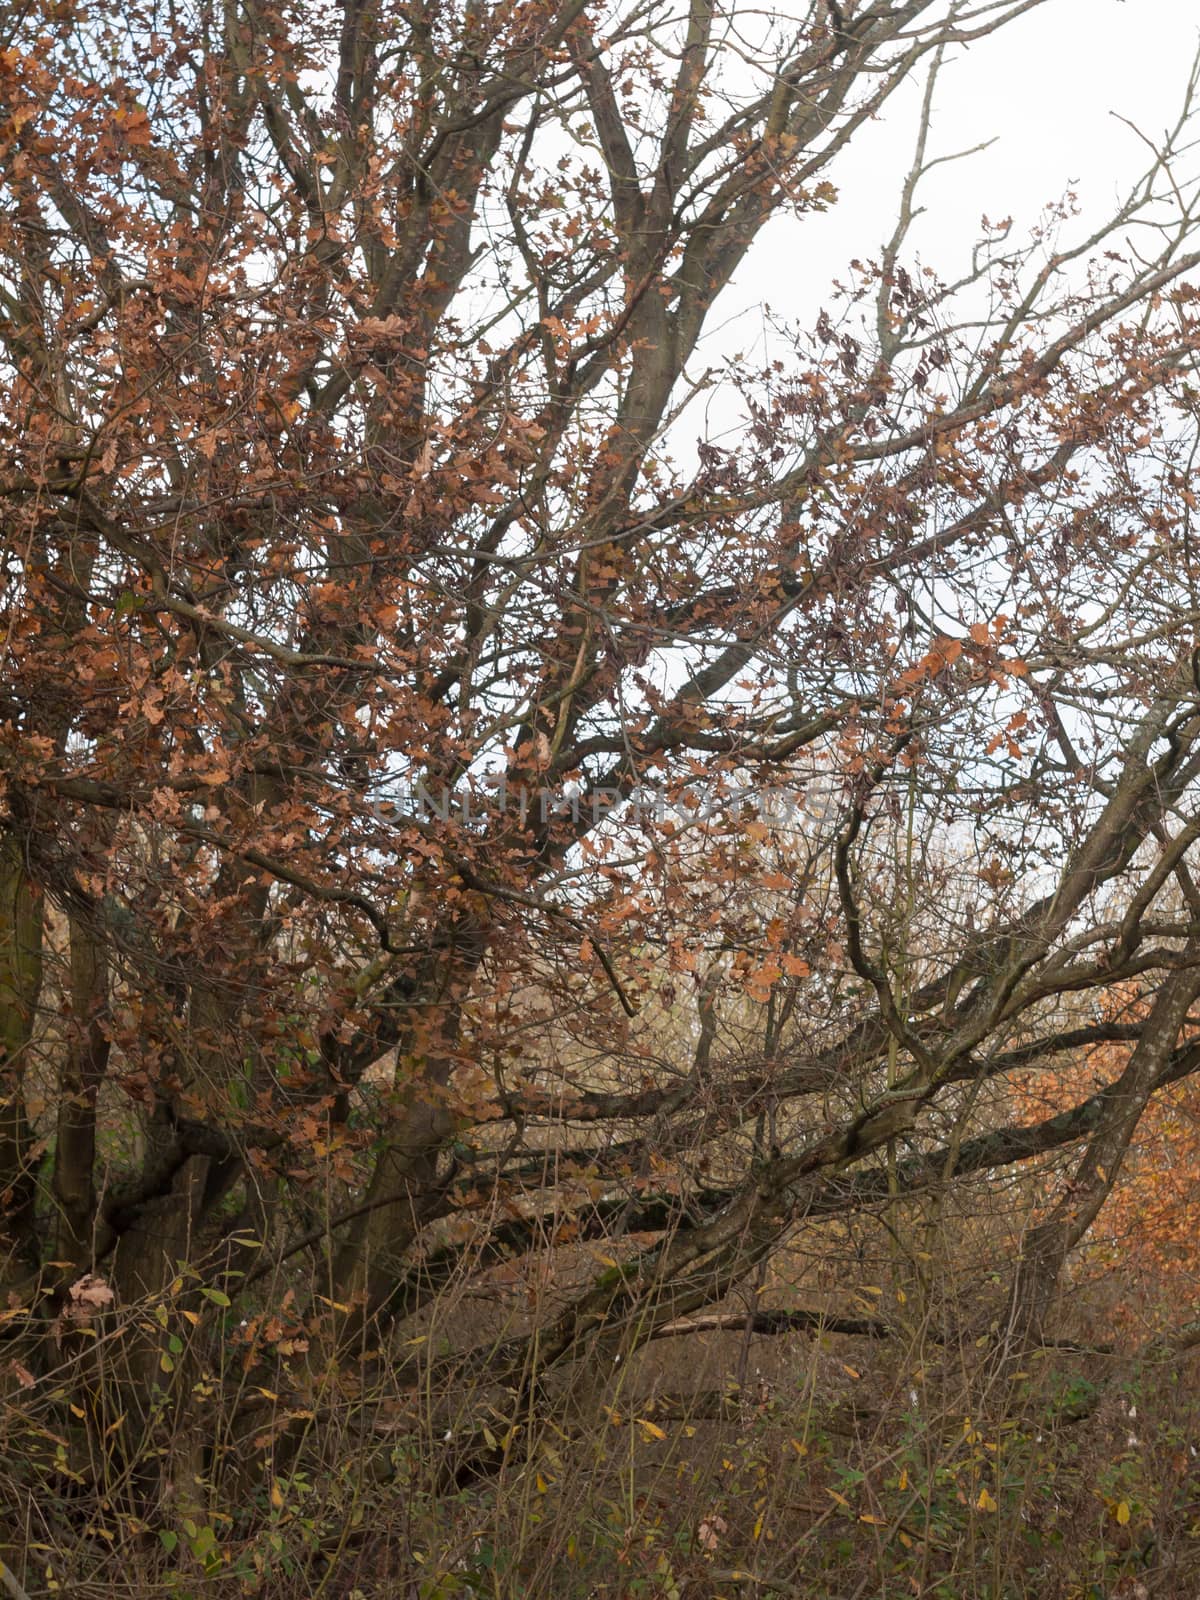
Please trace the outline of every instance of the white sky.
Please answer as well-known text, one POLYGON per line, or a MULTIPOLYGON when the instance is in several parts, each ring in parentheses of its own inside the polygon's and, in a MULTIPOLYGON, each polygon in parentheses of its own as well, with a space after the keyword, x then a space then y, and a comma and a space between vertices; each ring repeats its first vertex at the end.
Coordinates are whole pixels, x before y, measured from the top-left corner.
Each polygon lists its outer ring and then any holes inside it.
MULTIPOLYGON (((1200 35, 1200 0, 1049 0, 1030 14, 949 57, 937 90, 928 156, 944 155, 997 137, 992 147, 963 161, 945 164, 927 179, 920 199, 927 209, 911 236, 924 262, 949 278, 965 265, 984 212, 994 221, 1012 215, 1014 239, 1024 236, 1044 204, 1074 188, 1082 211, 1076 227, 1090 231, 1149 163, 1150 151, 1112 112, 1119 112, 1156 140, 1177 114, 1200 35)), ((751 308, 737 333, 727 326, 717 340, 722 348, 752 349, 760 301, 785 316, 810 322, 852 256, 874 256, 894 225, 900 186, 910 160, 915 115, 925 85, 922 71, 891 100, 876 125, 861 130, 831 174, 841 196, 825 216, 779 220, 766 231, 712 320, 715 327, 737 309, 751 308)))

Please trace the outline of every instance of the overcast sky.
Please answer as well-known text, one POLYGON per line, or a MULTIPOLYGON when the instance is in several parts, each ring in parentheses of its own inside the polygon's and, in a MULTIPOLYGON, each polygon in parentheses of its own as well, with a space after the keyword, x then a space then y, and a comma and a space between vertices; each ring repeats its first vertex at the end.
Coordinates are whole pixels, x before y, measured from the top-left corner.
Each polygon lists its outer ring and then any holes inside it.
MULTIPOLYGON (((1083 211, 1077 225, 1090 231, 1149 162, 1149 150, 1113 113, 1118 112, 1156 139, 1177 114, 1200 34, 1200 0, 1050 0, 992 37, 958 49, 939 78, 929 155, 941 155, 995 138, 989 150, 941 167, 922 190, 927 212, 912 235, 924 262, 946 276, 956 276, 978 234, 980 216, 1014 218, 1014 236, 1024 235, 1043 205, 1073 188, 1083 211)), ((733 348, 751 348, 763 300, 784 315, 810 321, 852 256, 873 256, 891 229, 925 79, 922 72, 890 101, 878 123, 861 131, 832 174, 841 198, 826 216, 781 220, 768 229, 737 279, 723 312, 750 307, 733 348)), ((718 341, 728 351, 728 327, 718 341)))

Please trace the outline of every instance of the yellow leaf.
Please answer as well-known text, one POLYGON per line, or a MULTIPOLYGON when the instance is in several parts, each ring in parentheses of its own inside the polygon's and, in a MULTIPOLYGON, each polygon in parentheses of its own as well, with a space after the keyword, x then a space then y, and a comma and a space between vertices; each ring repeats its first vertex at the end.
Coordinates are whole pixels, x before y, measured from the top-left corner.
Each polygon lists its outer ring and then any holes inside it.
POLYGON ((860 1371, 842 1362, 843 1369, 849 1377, 855 1380, 859 1380, 861 1376, 860 1371))
POLYGON ((836 1502, 845 1509, 849 1511, 850 1507, 848 1500, 845 1497, 835 1490, 829 1489, 827 1491, 836 1502))
POLYGON ((270 1502, 273 1508, 279 1510, 283 1508, 285 1504, 285 1498, 279 1486, 278 1482, 273 1480, 271 1485, 270 1494, 270 1502))
POLYGON ((539 1471, 535 1478, 535 1484, 538 1495, 543 1495, 547 1493, 548 1487, 547 1482, 539 1471))
POLYGON ((663 1440, 667 1437, 665 1432, 662 1428, 646 1419, 636 1419, 638 1425, 645 1437, 657 1440, 663 1440))
POLYGON ((981 1489, 978 1499, 976 1503, 978 1508, 984 1512, 993 1513, 997 1511, 997 1503, 985 1487, 981 1489))
POLYGON ((908 1486, 908 1481, 907 1468, 903 1468, 899 1480, 898 1487, 900 1491, 905 1491, 908 1486))
POLYGON ((762 1531, 764 1518, 764 1513, 760 1512, 755 1522, 752 1535, 753 1540, 756 1542, 760 1539, 762 1531))
POLYGON ((1118 1524, 1125 1526, 1130 1520, 1130 1509, 1129 1504, 1123 1500, 1116 1505, 1115 1514, 1118 1524))
POLYGON ((860 1514, 859 1521, 870 1525, 879 1526, 887 1526, 887 1519, 871 1514, 860 1514))

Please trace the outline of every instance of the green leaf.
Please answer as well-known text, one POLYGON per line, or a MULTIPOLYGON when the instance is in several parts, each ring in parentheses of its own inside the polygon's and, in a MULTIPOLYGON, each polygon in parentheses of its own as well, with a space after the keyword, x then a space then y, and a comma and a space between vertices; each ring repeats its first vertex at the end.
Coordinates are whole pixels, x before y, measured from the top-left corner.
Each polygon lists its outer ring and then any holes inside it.
POLYGON ((226 1308, 230 1307, 231 1303, 230 1297, 222 1291, 206 1287, 200 1291, 209 1301, 221 1307, 226 1308))

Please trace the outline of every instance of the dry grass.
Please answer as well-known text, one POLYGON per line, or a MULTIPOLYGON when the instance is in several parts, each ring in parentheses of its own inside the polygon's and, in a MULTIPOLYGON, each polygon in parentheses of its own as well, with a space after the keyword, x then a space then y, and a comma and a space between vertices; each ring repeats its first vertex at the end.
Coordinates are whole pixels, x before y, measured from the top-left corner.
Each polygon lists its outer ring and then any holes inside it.
MULTIPOLYGON (((736 1328, 663 1338, 608 1371, 582 1364, 515 1393, 454 1354, 528 1328, 570 1284, 569 1260, 515 1283, 498 1271, 485 1299, 454 1286, 398 1331, 389 1357, 316 1380, 305 1362, 305 1332, 283 1316, 253 1343, 233 1310, 224 1338, 210 1343, 187 1317, 166 1309, 174 1370, 148 1398, 143 1438, 107 1409, 105 1388, 148 1323, 162 1329, 164 1312, 147 1304, 96 1316, 90 1331, 64 1330, 61 1370, 29 1384, 15 1355, 5 1367, 0 1500, 5 1559, 26 1594, 164 1600, 372 1600, 542 1596, 549 1600, 688 1600, 801 1595, 989 1600, 1192 1595, 1200 1590, 1200 1403, 1195 1362, 1139 1369, 1126 1354, 1047 1349, 1018 1367, 995 1360, 995 1337, 974 1334, 989 1278, 971 1258, 972 1223, 963 1217, 940 1266, 882 1236, 846 1238, 840 1265, 825 1234, 819 1273, 802 1236, 758 1286, 764 1303, 820 1305, 831 1315, 870 1314, 891 1336, 871 1339, 818 1331, 763 1337, 736 1328), (170 1396, 177 1379, 204 1400, 202 1437, 182 1437, 170 1396)), ((1075 1293, 1059 1320, 1081 1343, 1110 1334, 1120 1285, 1112 1275, 1075 1293)))

